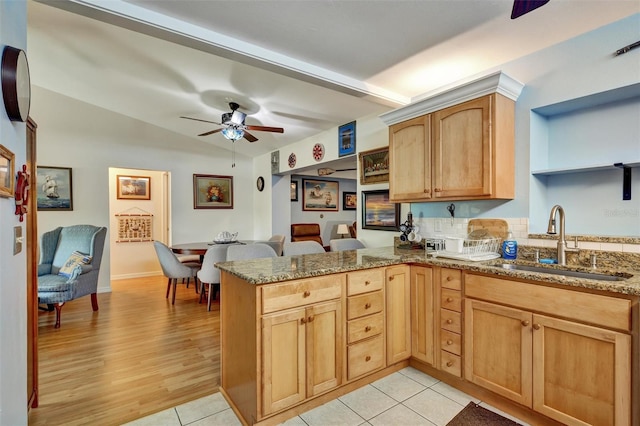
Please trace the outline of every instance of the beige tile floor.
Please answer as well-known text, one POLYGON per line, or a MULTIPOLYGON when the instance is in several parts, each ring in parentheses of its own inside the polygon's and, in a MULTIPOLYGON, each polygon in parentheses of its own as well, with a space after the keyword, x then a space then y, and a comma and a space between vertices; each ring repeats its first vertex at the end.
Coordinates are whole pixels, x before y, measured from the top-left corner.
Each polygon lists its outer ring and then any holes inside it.
MULTIPOLYGON (((497 412, 523 425, 528 426, 525 422, 506 414, 411 367, 408 367, 291 419, 285 422, 284 426, 327 426, 331 425, 352 426, 367 425, 382 426, 386 425, 399 426, 444 426, 471 401, 497 412)), ((221 394, 217 393, 131 422, 126 426, 229 426, 241 424, 221 394)))

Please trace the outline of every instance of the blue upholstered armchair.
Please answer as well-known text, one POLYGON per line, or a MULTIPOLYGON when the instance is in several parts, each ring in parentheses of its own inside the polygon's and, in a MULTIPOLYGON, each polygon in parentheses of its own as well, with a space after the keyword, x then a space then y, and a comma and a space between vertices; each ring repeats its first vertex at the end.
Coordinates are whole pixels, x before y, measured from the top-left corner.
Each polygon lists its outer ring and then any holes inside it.
POLYGON ((97 294, 98 278, 106 233, 106 228, 89 225, 76 225, 67 227, 59 227, 42 235, 40 247, 40 259, 38 267, 38 303, 48 305, 48 310, 52 311, 55 307, 56 315, 55 329, 60 327, 61 308, 65 302, 90 294, 93 311, 98 311, 97 294))

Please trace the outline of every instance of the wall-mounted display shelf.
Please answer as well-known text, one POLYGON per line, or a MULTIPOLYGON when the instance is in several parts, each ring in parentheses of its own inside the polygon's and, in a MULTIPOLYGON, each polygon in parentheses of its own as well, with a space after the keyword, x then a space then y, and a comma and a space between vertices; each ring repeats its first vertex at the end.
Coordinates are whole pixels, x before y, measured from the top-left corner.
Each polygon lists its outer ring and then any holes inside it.
MULTIPOLYGON (((547 176, 572 173, 587 172, 601 171, 610 170, 619 168, 613 164, 601 164, 599 165, 595 165, 574 167, 562 168, 547 169, 535 170, 531 172, 534 175, 547 176)), ((636 168, 640 166, 640 161, 626 163, 628 162, 623 163, 624 167, 636 168)))

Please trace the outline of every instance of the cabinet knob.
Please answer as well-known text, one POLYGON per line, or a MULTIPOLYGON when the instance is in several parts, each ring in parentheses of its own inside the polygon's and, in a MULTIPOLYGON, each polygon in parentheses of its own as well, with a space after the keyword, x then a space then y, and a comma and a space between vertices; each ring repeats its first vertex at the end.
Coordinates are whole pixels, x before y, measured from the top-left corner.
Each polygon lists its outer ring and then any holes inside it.
POLYGON ((526 320, 522 320, 524 321, 521 321, 522 326, 527 327, 530 323, 530 322, 526 320))
POLYGON ((306 290, 308 291, 306 291, 303 293, 303 297, 305 297, 305 298, 310 296, 310 291, 306 290))
POLYGON ((453 366, 453 362, 452 361, 448 361, 447 363, 446 361, 446 365, 447 367, 451 367, 453 366))
POLYGON ((306 319, 305 318, 301 318, 300 320, 301 324, 305 324, 306 323, 306 319))
POLYGON ((441 192, 441 189, 439 188, 434 188, 434 192, 441 192))
POLYGON ((365 309, 367 309, 371 308, 371 303, 366 303, 365 305, 365 309))
POLYGON ((446 279, 446 281, 452 281, 453 279, 453 277, 451 276, 447 276, 446 279))
POLYGON ((371 282, 367 280, 366 282, 365 280, 365 285, 369 285, 370 283, 371 282))
POLYGON ((542 327, 539 324, 535 323, 534 323, 532 327, 536 330, 538 330, 542 327))
POLYGON ((389 281, 393 281, 394 277, 393 275, 389 277, 389 281))
POLYGON ((429 192, 430 194, 430 190, 428 189, 424 189, 424 193, 428 194, 429 192))
POLYGON ((447 340, 446 343, 448 345, 452 345, 453 343, 453 341, 451 340, 447 340))
POLYGON ((365 361, 367 361, 367 362, 371 360, 371 356, 366 355, 368 356, 365 357, 365 361))
POLYGON ((453 298, 449 297, 447 297, 446 300, 446 302, 450 303, 453 302, 453 298))
POLYGON ((366 331, 364 332, 368 332, 371 331, 371 326, 366 326, 364 330, 366 331))
POLYGON ((447 319, 446 322, 446 324, 452 324, 453 322, 453 320, 451 319, 447 319))

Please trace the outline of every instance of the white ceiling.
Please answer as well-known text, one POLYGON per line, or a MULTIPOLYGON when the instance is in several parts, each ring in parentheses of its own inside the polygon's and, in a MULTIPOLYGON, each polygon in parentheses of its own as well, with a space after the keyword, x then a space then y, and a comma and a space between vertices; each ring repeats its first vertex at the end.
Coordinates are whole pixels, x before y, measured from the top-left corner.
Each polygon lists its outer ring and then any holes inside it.
POLYGON ((284 127, 284 134, 252 132, 260 141, 251 144, 244 140, 235 143, 236 152, 255 157, 356 119, 400 106, 456 81, 495 69, 507 62, 620 19, 640 11, 640 0, 551 0, 548 4, 515 20, 510 19, 512 0, 214 0, 115 0, 51 1, 39 0, 28 4, 28 47, 32 84, 169 130, 228 150, 231 144, 219 134, 201 137, 195 135, 215 129, 216 125, 180 119, 182 115, 218 122, 229 101, 237 101, 248 115, 246 124, 284 127))

